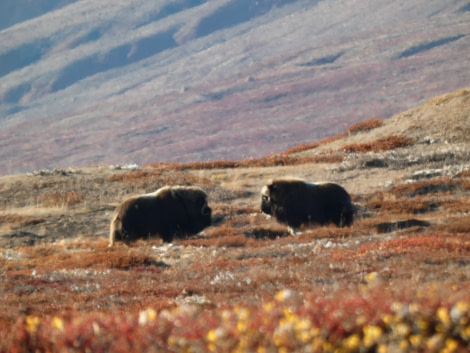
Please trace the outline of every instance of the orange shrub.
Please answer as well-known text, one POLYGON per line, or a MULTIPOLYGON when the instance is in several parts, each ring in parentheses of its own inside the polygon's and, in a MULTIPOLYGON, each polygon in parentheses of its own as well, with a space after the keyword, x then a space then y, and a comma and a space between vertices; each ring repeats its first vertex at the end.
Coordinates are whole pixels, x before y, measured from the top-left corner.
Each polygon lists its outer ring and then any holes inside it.
POLYGON ((407 137, 403 135, 389 135, 391 136, 384 137, 371 142, 359 144, 356 143, 344 146, 340 150, 345 152, 354 153, 377 152, 381 152, 397 148, 410 146, 414 144, 412 140, 407 137))
POLYGON ((315 143, 310 143, 308 144, 304 143, 297 146, 295 146, 285 151, 283 154, 287 154, 288 155, 300 152, 304 152, 303 151, 312 149, 316 148, 322 144, 319 142, 313 142, 315 143))
POLYGON ((362 122, 357 123, 353 125, 348 129, 346 133, 348 134, 355 133, 363 131, 368 131, 381 126, 383 125, 383 121, 379 119, 374 118, 372 119, 366 120, 362 122))

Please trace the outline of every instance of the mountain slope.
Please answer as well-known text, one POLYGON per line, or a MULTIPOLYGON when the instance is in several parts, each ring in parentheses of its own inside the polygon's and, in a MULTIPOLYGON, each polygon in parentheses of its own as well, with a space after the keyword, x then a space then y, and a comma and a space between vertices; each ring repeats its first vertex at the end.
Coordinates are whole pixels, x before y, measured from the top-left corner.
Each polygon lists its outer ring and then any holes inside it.
POLYGON ((345 4, 341 1, 229 1, 92 1, 83 1, 52 3, 51 9, 30 9, 42 15, 12 25, 0 31, 0 79, 0 148, 6 162, 1 167, 0 173, 23 172, 45 167, 130 162, 142 164, 161 160, 186 161, 258 157, 341 132, 352 123, 373 117, 385 118, 440 93, 467 86, 470 74, 468 59, 470 14, 465 0, 445 4, 438 1, 358 1, 345 4))

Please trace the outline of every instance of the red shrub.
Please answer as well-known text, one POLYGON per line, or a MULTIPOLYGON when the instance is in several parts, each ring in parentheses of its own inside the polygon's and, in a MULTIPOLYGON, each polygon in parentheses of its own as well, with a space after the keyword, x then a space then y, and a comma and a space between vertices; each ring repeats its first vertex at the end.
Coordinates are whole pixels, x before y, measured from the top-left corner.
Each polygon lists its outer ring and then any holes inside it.
POLYGON ((359 132, 368 131, 374 129, 383 125, 383 120, 382 120, 374 118, 372 119, 366 120, 353 125, 346 132, 346 134, 350 134, 359 132))
POLYGON ((398 148, 410 146, 414 144, 412 140, 407 137, 403 135, 389 135, 391 136, 384 137, 374 141, 360 144, 352 144, 344 146, 340 150, 345 152, 354 153, 377 152, 381 152, 398 148))

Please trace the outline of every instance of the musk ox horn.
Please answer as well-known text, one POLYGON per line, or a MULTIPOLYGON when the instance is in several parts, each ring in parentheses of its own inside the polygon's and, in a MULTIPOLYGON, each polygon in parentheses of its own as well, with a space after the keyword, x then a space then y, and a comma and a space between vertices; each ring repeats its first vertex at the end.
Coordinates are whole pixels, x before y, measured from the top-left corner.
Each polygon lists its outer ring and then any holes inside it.
POLYGON ((116 241, 122 241, 126 243, 140 239, 158 236, 165 242, 171 242, 176 235, 189 235, 196 234, 211 225, 211 215, 212 211, 207 202, 207 195, 201 188, 188 186, 164 186, 155 192, 129 198, 120 204, 115 211, 111 220, 109 240, 109 246, 113 246, 116 241))
POLYGON ((297 179, 277 179, 264 186, 261 191, 261 211, 266 214, 275 217, 277 221, 287 225, 291 234, 302 225, 315 224, 324 225, 332 223, 339 227, 350 226, 353 222, 353 218, 354 208, 351 201, 351 197, 344 188, 337 184, 333 183, 312 183, 297 179))

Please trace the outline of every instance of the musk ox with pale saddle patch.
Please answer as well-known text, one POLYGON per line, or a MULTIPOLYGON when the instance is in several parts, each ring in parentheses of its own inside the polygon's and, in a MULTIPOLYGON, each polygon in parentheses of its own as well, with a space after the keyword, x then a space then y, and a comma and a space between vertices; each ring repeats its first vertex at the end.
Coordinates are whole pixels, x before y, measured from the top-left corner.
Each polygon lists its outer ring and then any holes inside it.
POLYGON ((350 226, 353 222, 353 216, 354 210, 350 196, 343 187, 334 183, 312 183, 297 179, 275 179, 261 189, 261 208, 262 212, 268 215, 274 216, 278 222, 288 225, 290 234, 295 234, 296 229, 303 225, 314 224, 324 225, 332 223, 339 227, 350 226))
POLYGON ((159 236, 165 242, 171 242, 176 235, 180 236, 197 234, 211 224, 211 210, 207 202, 207 195, 201 188, 186 186, 164 186, 155 192, 129 198, 117 207, 113 215, 110 226, 109 246, 113 246, 116 241, 122 241, 126 243, 140 239, 145 239, 154 236, 159 236))

